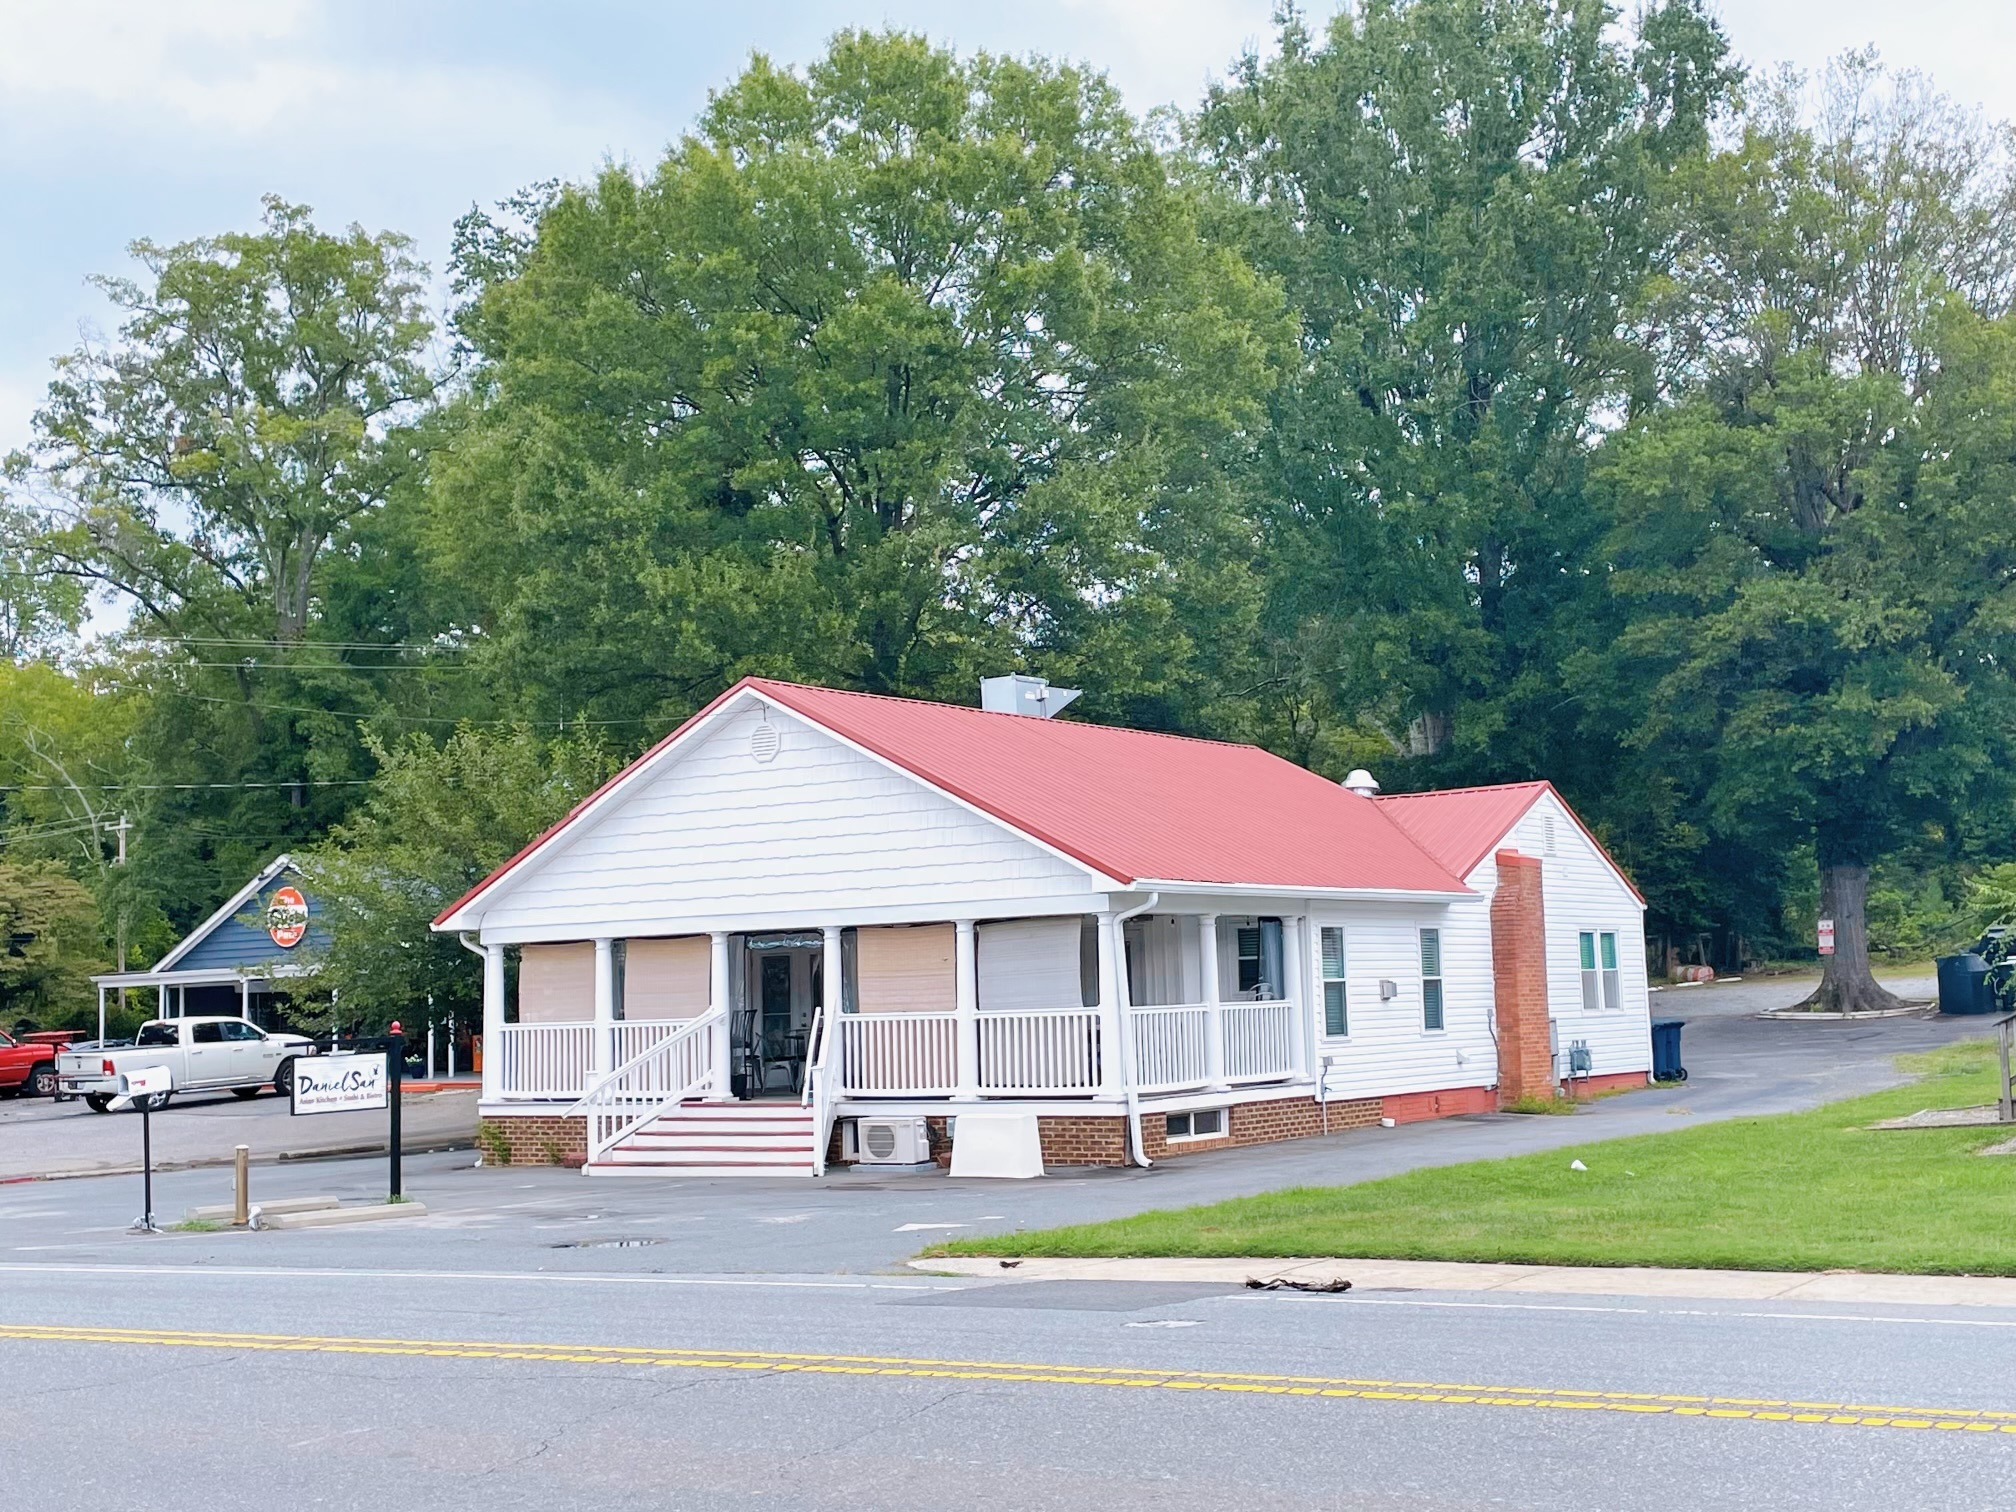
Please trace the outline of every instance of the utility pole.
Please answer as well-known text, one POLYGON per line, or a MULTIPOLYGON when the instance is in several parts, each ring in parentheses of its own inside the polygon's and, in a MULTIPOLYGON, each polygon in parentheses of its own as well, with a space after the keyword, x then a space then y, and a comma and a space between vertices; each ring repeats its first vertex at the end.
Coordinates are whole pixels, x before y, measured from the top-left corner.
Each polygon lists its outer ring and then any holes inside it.
MULTIPOLYGON (((127 967, 127 912, 125 900, 122 892, 116 922, 116 969, 123 974, 127 967)), ((127 863, 127 836, 131 826, 128 815, 122 810, 118 823, 112 827, 117 836, 117 853, 115 865, 123 868, 127 863)), ((123 984, 119 990, 120 1007, 122 1014, 126 1012, 128 1005, 127 989, 123 984)))

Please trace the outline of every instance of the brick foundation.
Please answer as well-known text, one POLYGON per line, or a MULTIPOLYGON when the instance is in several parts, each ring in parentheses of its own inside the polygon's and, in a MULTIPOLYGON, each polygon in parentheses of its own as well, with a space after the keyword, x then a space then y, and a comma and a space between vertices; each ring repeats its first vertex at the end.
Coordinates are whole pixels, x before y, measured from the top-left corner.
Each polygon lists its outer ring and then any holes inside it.
POLYGON ((1508 849, 1496 853, 1497 884, 1490 906, 1495 1012, 1498 1048, 1500 1094, 1504 1101, 1553 1095, 1555 1085, 1550 1037, 1545 926, 1541 860, 1508 849))
POLYGON ((587 1150, 587 1122, 585 1117, 542 1115, 480 1117, 476 1139, 485 1164, 569 1166, 578 1168, 585 1162, 587 1150))
POLYGON ((1641 1071, 1570 1080, 1563 1084, 1563 1090, 1570 1096, 1579 1100, 1591 1098, 1610 1092, 1641 1088, 1649 1084, 1649 1073, 1641 1071))
POLYGON ((1469 1114, 1493 1112, 1498 1108, 1499 1091, 1483 1087, 1470 1087, 1411 1093, 1388 1096, 1379 1100, 1383 1116, 1401 1124, 1469 1114))

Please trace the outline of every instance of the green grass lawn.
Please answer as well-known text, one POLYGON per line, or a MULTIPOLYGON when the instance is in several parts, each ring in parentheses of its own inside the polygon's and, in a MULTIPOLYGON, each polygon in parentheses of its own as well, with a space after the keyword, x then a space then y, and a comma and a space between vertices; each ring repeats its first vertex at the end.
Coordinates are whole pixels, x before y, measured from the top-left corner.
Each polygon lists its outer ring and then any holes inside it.
POLYGON ((1298 1189, 1108 1222, 948 1243, 930 1252, 943 1255, 1356 1257, 1758 1269, 2016 1274, 2016 1157, 1981 1157, 1979 1149, 2009 1137, 2008 1129, 1868 1131, 1866 1124, 1927 1108, 1972 1105, 1994 1100, 1994 1052, 1989 1041, 1966 1041, 1902 1062, 1921 1078, 1905 1087, 1797 1114, 1756 1118, 1429 1170, 1347 1187, 1298 1189))

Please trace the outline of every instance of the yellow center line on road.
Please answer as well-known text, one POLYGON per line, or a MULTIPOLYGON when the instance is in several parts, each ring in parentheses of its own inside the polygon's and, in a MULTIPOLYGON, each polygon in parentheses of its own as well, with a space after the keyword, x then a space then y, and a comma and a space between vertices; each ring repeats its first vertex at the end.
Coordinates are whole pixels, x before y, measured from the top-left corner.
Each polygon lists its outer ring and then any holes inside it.
POLYGON ((1690 1418, 2016 1435, 2016 1410, 1908 1407, 1838 1402, 1607 1391, 1588 1389, 1174 1370, 1135 1367, 651 1347, 260 1334, 37 1324, 0 1325, 0 1339, 260 1352, 386 1355, 539 1363, 731 1370, 758 1373, 963 1380, 1273 1396, 1516 1408, 1545 1408, 1690 1418))

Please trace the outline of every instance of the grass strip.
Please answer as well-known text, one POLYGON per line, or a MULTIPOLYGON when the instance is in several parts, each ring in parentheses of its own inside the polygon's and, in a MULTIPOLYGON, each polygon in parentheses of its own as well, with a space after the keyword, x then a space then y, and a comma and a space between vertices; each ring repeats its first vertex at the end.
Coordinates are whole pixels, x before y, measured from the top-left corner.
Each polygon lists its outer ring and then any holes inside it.
POLYGON ((1995 1054, 1990 1040, 1969 1040, 1899 1060, 1918 1079, 1903 1087, 1798 1113, 1727 1121, 1669 1133, 1593 1142, 1538 1153, 1423 1170, 1346 1187, 1299 1188, 1100 1223, 955 1241, 933 1247, 929 1254, 1070 1257, 1355 1257, 1576 1265, 1620 1265, 1809 1271, 1831 1269, 1943 1274, 2016 1275, 2016 1157, 1981 1157, 1980 1149, 2006 1138, 2006 1130, 1975 1128, 1872 1131, 1866 1125, 1925 1109, 1993 1101, 1995 1054))

